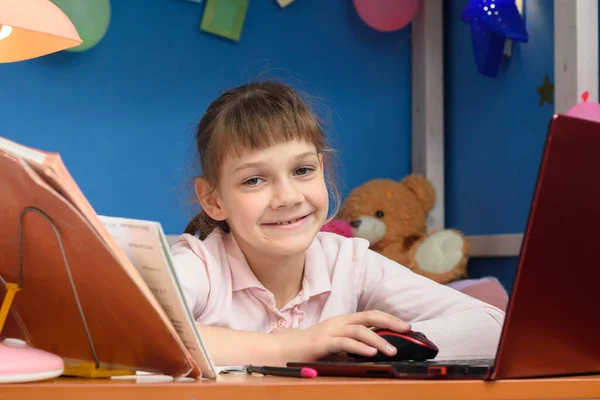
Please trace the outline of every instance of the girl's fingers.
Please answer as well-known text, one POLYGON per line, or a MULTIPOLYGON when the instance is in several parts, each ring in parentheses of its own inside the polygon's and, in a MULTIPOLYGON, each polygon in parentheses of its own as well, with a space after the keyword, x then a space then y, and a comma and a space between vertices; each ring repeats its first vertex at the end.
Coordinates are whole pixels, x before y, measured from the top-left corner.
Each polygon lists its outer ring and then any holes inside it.
POLYGON ((345 324, 354 325, 373 326, 379 328, 384 328, 392 330, 396 332, 403 333, 411 329, 411 325, 401 319, 389 314, 379 311, 373 310, 371 311, 365 311, 352 314, 345 317, 345 324))
POLYGON ((342 337, 332 337, 329 346, 329 353, 342 353, 342 352, 358 354, 367 357, 372 357, 377 353, 377 349, 367 345, 359 341, 350 338, 341 336, 342 337))
POLYGON ((370 347, 378 350, 382 353, 389 356, 395 355, 397 350, 391 344, 367 327, 360 325, 347 325, 343 327, 337 335, 350 338, 360 342, 370 347))

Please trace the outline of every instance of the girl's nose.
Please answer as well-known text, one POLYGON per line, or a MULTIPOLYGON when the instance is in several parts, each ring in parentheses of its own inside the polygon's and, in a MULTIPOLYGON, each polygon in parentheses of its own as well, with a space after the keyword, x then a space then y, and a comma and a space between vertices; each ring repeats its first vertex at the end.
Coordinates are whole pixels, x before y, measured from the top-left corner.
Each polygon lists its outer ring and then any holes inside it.
POLYGON ((272 201, 272 208, 286 207, 290 207, 296 205, 304 200, 304 196, 298 188, 293 182, 283 182, 276 186, 275 192, 272 201))

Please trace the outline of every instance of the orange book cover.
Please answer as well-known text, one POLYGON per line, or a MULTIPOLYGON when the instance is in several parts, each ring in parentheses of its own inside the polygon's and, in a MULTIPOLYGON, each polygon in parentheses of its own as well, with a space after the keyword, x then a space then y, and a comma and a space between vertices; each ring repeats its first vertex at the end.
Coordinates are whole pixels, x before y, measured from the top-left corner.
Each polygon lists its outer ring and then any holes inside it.
POLYGON ((57 237, 51 225, 40 215, 34 212, 24 213, 22 220, 23 289, 17 293, 2 336, 21 338, 36 347, 67 358, 93 361, 92 352, 76 298, 71 285, 72 280, 100 363, 141 370, 162 372, 169 375, 200 377, 202 373, 176 332, 168 317, 122 249, 118 246, 68 172, 58 154, 39 151, 0 138, 0 161, 0 274, 5 281, 16 282, 19 278, 19 228, 21 211, 29 206, 41 210, 52 220, 58 231, 71 272, 69 278, 57 237))

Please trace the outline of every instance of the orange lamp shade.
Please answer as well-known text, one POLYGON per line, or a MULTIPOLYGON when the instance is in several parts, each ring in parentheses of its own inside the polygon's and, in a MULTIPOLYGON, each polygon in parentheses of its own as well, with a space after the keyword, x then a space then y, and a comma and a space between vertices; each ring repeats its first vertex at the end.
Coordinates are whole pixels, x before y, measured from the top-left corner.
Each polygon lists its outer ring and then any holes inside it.
POLYGON ((0 63, 16 62, 31 59, 80 45, 82 41, 74 25, 58 6, 48 0, 0 0, 0 63))

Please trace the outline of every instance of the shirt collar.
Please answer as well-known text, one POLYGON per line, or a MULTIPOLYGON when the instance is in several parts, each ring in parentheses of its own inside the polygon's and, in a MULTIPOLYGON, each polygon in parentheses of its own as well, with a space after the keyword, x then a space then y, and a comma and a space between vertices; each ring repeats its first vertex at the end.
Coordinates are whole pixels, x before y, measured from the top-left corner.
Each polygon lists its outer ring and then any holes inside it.
MULTIPOLYGON (((302 291, 307 298, 331 291, 331 280, 325 262, 325 257, 320 243, 316 238, 306 252, 305 266, 302 291)), ((232 234, 224 234, 224 242, 228 257, 232 276, 232 291, 238 291, 251 288, 266 289, 256 277, 247 262, 244 255, 232 234)))
POLYGON ((303 290, 308 297, 309 298, 324 293, 331 292, 331 278, 329 274, 329 270, 326 265, 324 252, 322 247, 320 241, 315 238, 306 252, 305 266, 303 286, 303 290))
POLYGON ((250 288, 258 288, 266 290, 264 287, 256 277, 246 261, 245 257, 232 234, 224 234, 224 241, 232 277, 232 291, 238 291, 250 288))

